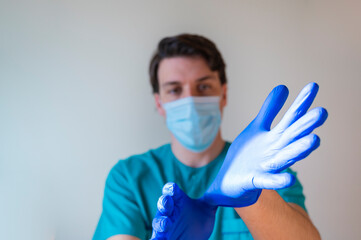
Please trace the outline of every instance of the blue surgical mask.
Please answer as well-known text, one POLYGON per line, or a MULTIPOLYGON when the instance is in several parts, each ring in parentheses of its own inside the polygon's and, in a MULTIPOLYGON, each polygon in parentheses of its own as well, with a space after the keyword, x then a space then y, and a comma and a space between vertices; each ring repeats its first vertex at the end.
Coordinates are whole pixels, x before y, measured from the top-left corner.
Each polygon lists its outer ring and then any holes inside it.
POLYGON ((217 135, 221 122, 221 114, 219 104, 220 100, 220 96, 213 96, 209 97, 188 97, 167 103, 162 105, 166 112, 166 119, 167 127, 181 144, 188 149, 194 152, 201 152, 207 149, 212 143, 217 135))

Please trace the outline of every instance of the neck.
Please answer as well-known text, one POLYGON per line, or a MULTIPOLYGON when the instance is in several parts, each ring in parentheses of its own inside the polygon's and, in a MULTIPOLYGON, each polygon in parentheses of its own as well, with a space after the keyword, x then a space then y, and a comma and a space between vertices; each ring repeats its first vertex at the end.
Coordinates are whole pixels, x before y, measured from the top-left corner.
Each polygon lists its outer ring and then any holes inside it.
POLYGON ((177 140, 172 134, 171 145, 171 146, 173 153, 179 161, 188 166, 196 168, 204 166, 213 161, 222 151, 224 147, 225 143, 225 142, 221 137, 221 132, 219 131, 215 139, 209 148, 202 152, 196 153, 198 152, 193 152, 187 149, 177 141, 177 140))

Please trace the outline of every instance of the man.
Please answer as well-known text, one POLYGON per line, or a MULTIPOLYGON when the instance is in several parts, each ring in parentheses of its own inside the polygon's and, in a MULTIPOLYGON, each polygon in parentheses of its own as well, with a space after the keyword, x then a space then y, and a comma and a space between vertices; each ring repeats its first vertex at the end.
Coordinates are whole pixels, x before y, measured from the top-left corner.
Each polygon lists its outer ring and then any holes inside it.
POLYGON ((102 214, 93 239, 130 240, 151 238, 156 239, 317 239, 321 237, 309 218, 305 208, 302 187, 296 177, 296 173, 288 168, 293 163, 305 157, 319 145, 319 138, 311 133, 313 129, 321 125, 327 119, 327 112, 321 108, 306 113, 318 90, 317 84, 309 84, 301 93, 279 124, 270 131, 272 121, 286 100, 288 92, 284 86, 276 87, 268 97, 255 120, 243 131, 231 145, 221 138, 220 124, 223 110, 227 103, 227 83, 224 60, 214 44, 206 38, 195 35, 184 34, 161 40, 150 65, 150 74, 156 106, 160 115, 164 116, 171 134, 171 143, 119 162, 111 170, 106 182, 102 214))

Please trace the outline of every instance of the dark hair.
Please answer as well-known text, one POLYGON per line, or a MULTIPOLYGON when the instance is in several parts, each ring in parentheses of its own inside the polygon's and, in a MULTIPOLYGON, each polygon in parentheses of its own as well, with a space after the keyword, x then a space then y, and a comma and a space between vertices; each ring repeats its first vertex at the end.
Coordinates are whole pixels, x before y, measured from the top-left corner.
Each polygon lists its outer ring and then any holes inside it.
POLYGON ((226 65, 225 64, 221 54, 214 43, 208 39, 203 36, 188 34, 175 35, 177 36, 163 38, 159 43, 155 53, 152 58, 150 64, 149 68, 150 80, 152 87, 154 93, 159 93, 158 68, 161 61, 166 58, 177 57, 177 56, 194 57, 198 56, 204 58, 209 68, 213 71, 218 71, 220 79, 222 85, 226 83, 227 81, 225 70, 226 65))

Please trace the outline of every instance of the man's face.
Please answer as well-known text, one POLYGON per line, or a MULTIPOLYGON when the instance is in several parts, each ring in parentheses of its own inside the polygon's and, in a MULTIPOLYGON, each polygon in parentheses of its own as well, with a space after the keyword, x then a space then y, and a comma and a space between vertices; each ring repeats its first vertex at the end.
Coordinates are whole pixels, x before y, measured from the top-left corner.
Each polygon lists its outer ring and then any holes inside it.
POLYGON ((193 96, 201 97, 202 96, 221 96, 220 105, 221 113, 226 103, 227 88, 226 84, 221 85, 218 72, 210 69, 204 59, 200 57, 173 57, 164 59, 160 62, 158 70, 159 89, 159 93, 154 94, 158 111, 163 116, 165 116, 165 112, 161 104, 177 100, 183 98, 193 96))

